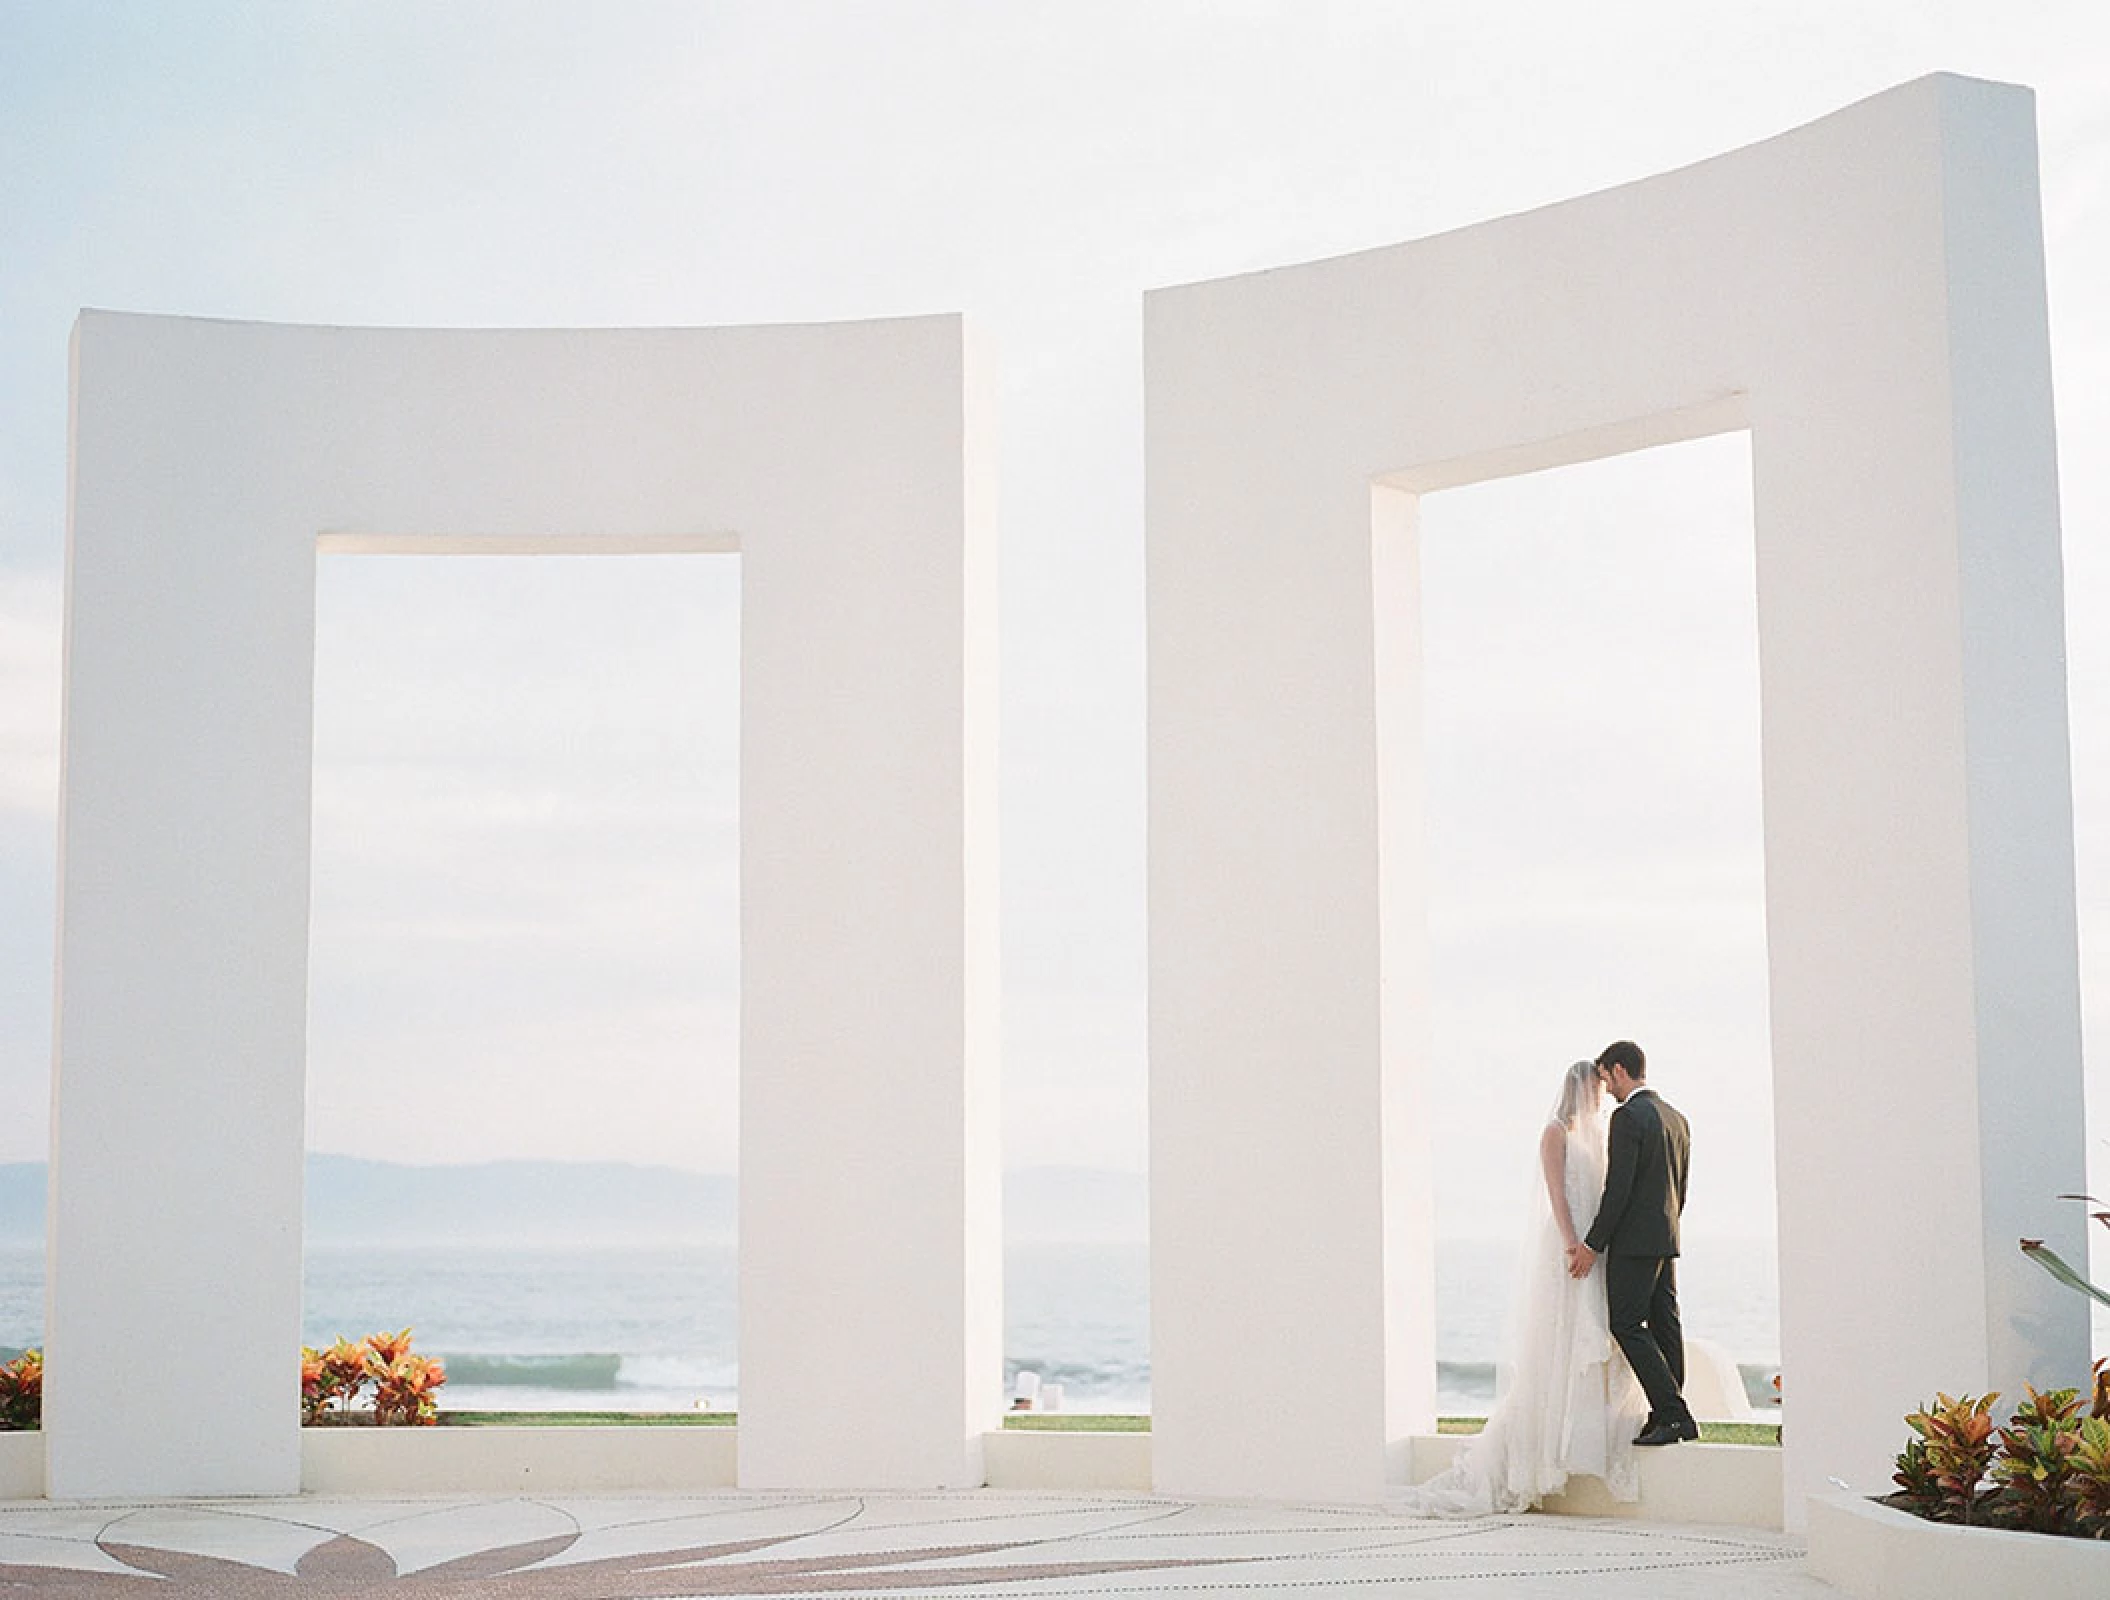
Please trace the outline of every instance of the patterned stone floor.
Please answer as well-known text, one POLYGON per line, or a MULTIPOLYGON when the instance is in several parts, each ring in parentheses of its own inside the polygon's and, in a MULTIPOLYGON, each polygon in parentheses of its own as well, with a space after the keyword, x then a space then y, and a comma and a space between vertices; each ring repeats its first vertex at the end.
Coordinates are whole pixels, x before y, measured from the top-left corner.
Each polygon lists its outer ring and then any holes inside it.
POLYGON ((323 1597, 488 1600, 584 1600, 771 1595, 1016 1596, 1294 1595, 1333 1590, 1447 1596, 1822 1600, 1837 1593, 1805 1572, 1799 1540, 1766 1533, 1541 1516, 1437 1524, 1353 1509, 983 1491, 839 1496, 721 1493, 682 1497, 301 1499, 118 1505, 0 1504, 0 1593, 70 1600, 319 1600, 323 1597))

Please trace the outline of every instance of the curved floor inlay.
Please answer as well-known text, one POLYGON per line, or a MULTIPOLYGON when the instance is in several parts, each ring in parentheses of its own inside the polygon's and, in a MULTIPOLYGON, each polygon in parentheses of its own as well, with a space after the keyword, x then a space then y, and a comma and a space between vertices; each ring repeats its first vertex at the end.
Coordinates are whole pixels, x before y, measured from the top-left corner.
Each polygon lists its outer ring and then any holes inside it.
POLYGON ((1704 1586, 1712 1600, 1816 1600, 1834 1592, 1805 1573, 1799 1542, 1777 1535, 1554 1517, 1501 1517, 1460 1524, 1407 1520, 1361 1509, 1192 1502, 1153 1497, 983 1493, 861 1496, 714 1493, 694 1496, 407 1500, 314 1499, 109 1506, 0 1505, 0 1593, 82 1600, 321 1600, 331 1597, 419 1600, 680 1600, 684 1597, 853 1594, 1018 1596, 1283 1595, 1311 1590, 1411 1588, 1416 1595, 1673 1596, 1704 1586))

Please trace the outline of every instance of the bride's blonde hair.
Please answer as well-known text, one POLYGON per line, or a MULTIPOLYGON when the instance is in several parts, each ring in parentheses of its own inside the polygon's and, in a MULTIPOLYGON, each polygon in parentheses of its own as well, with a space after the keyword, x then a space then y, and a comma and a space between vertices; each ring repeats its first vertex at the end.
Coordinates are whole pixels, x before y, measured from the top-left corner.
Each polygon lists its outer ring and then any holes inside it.
POLYGON ((1581 1117, 1595 1113, 1601 1103, 1602 1087, 1596 1062, 1582 1059, 1572 1064, 1566 1071, 1551 1119, 1569 1129, 1574 1128, 1581 1117))

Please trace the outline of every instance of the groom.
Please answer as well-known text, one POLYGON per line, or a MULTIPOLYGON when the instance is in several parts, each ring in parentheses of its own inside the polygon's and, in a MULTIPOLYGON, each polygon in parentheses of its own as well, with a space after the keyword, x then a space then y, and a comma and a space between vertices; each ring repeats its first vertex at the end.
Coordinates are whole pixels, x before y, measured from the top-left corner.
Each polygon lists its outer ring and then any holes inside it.
POLYGON ((1679 1223, 1687 1186, 1689 1134, 1685 1119, 1645 1085, 1646 1059, 1638 1044, 1623 1040, 1607 1046, 1597 1059, 1598 1074, 1620 1104, 1610 1120, 1605 1188, 1600 1208, 1585 1238, 1569 1248, 1569 1270, 1577 1279, 1587 1276, 1599 1255, 1605 1255, 1608 1324, 1647 1396, 1651 1410, 1636 1445, 1659 1446, 1698 1438, 1698 1428, 1681 1394, 1685 1364, 1674 1268, 1679 1251, 1679 1223))

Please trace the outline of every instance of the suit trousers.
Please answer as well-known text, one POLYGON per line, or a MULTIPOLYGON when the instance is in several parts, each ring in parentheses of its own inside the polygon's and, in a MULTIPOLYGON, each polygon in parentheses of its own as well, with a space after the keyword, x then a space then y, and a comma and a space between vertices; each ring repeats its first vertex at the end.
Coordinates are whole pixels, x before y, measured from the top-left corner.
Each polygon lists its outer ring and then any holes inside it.
POLYGON ((1692 1420, 1681 1393, 1685 1372, 1685 1360, 1676 1284, 1676 1258, 1612 1255, 1605 1258, 1607 1306, 1610 1330, 1646 1394, 1650 1408, 1650 1422, 1692 1420))

